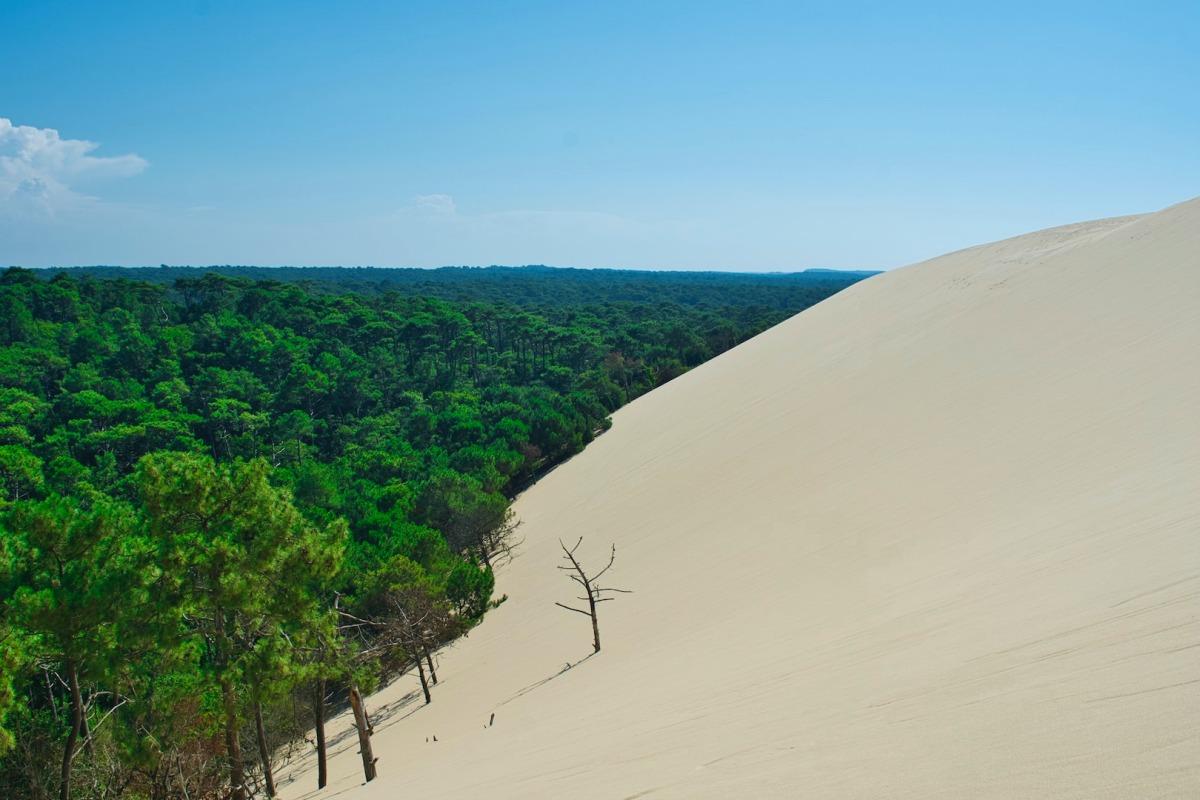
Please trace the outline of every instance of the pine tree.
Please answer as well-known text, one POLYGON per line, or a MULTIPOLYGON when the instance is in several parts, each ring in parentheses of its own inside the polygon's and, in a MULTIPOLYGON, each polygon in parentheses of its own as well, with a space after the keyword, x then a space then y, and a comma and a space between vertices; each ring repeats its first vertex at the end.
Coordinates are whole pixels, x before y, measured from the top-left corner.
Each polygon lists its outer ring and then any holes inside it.
POLYGON ((90 498, 86 504, 53 494, 44 500, 19 502, 11 506, 5 515, 9 581, 3 594, 10 621, 28 636, 32 658, 57 665, 68 694, 69 728, 62 752, 59 797, 70 800, 72 766, 81 747, 91 747, 93 741, 83 691, 88 682, 109 679, 120 667, 118 630, 121 618, 131 610, 130 596, 144 579, 144 552, 139 552, 136 517, 131 508, 98 495, 90 498))
POLYGON ((139 483, 151 534, 155 537, 163 570, 176 581, 174 588, 192 635, 203 643, 209 686, 218 695, 228 763, 231 798, 246 799, 245 763, 239 736, 249 698, 246 688, 253 678, 260 692, 288 679, 288 657, 263 658, 264 641, 305 632, 328 615, 309 591, 312 576, 336 573, 346 531, 340 522, 320 529, 307 521, 294 506, 288 493, 268 483, 269 467, 262 459, 218 464, 206 456, 160 452, 144 458, 139 467, 139 483))

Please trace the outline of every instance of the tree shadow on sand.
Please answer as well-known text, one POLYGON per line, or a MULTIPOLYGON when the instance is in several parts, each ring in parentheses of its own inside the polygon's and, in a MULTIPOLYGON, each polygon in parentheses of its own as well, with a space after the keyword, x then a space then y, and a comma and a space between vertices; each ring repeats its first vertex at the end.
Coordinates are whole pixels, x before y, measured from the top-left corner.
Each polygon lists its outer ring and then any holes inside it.
MULTIPOLYGON (((414 689, 396 700, 378 707, 371 715, 371 725, 374 732, 386 729, 411 716, 426 707, 420 689, 414 689)), ((599 654, 592 652, 575 662, 567 662, 556 672, 521 689, 494 708, 499 708, 545 685, 599 654)), ((328 740, 328 752, 331 759, 344 752, 358 749, 357 730, 352 724, 328 740)), ((358 787, 360 783, 356 782, 332 793, 320 792, 320 796, 327 799, 336 797, 358 787)), ((280 787, 292 784, 303 774, 303 770, 295 770, 279 781, 280 787)), ((299 800, 304 800, 317 796, 318 792, 314 791, 300 796, 299 800)), ((307 752, 301 757, 301 761, 311 758, 312 754, 307 752)))
POLYGON ((568 662, 555 673, 523 688, 496 706, 498 708, 503 706, 527 694, 559 677, 597 655, 599 653, 593 652, 575 662, 568 662))
MULTIPOLYGON (((425 707, 420 689, 414 689, 396 700, 378 707, 371 715, 371 728, 375 732, 385 729, 408 717, 425 707)), ((351 724, 327 740, 327 752, 330 759, 350 750, 357 752, 358 745, 357 728, 351 724)), ((303 770, 295 770, 278 782, 281 787, 293 783, 303 774, 303 770)), ((305 739, 309 746, 299 760, 307 760, 313 756, 313 752, 307 752, 316 746, 306 737, 305 739)), ((337 792, 332 794, 323 794, 322 797, 333 797, 342 792, 337 792)))

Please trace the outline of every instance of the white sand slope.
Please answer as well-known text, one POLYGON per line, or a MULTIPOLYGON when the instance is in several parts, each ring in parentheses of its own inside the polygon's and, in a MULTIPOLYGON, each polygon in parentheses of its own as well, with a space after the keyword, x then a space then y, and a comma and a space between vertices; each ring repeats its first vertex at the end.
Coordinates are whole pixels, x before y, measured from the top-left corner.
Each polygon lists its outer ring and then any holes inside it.
POLYGON ((1103 798, 1200 797, 1200 205, 1200 199, 1148 216, 1066 226, 952 254, 863 282, 633 403, 615 416, 613 429, 518 500, 526 543, 499 583, 510 599, 443 657, 432 706, 417 705, 409 677, 372 698, 380 778, 362 788, 355 742, 341 716, 329 788, 317 795, 311 762, 291 766, 286 797, 379 798, 1103 798), (575 594, 556 566, 559 539, 583 535, 585 559, 601 563, 612 541, 619 551, 613 582, 637 592, 602 606, 603 653, 559 674, 591 652, 587 620, 552 605, 575 594))

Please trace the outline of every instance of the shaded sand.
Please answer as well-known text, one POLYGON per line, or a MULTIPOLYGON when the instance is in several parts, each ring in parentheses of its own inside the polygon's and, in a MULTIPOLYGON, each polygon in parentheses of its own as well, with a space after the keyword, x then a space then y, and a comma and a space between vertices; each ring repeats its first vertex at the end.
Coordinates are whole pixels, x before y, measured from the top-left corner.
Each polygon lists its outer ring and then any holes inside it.
POLYGON ((519 498, 526 545, 498 582, 510 599, 467 639, 443 653, 433 706, 418 706, 408 677, 372 698, 381 778, 362 788, 354 737, 339 737, 329 787, 317 796, 311 762, 285 769, 285 797, 404 798, 1103 798, 1200 797, 1200 200, 1151 215, 1067 226, 952 254, 864 281, 635 402, 615 415, 613 429, 519 498), (558 539, 583 536, 586 561, 602 562, 611 541, 619 548, 613 582, 637 592, 602 606, 603 653, 591 659, 587 619, 553 607, 574 593, 558 570, 558 539))

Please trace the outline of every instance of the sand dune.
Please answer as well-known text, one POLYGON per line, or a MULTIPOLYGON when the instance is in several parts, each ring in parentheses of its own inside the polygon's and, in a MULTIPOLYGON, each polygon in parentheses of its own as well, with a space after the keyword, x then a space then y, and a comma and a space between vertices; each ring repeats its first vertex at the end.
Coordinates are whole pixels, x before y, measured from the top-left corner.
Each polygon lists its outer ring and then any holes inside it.
POLYGON ((509 599, 466 639, 444 653, 433 705, 419 706, 408 678, 372 697, 381 778, 362 787, 354 737, 339 737, 329 787, 318 795, 308 761, 285 769, 286 798, 495 798, 1101 798, 1200 797, 1200 199, 1150 215, 1067 226, 966 250, 866 280, 620 410, 610 431, 522 496, 516 506, 526 540, 519 557, 498 578, 509 599), (574 594, 558 570, 558 538, 578 538, 593 563, 617 543, 613 581, 636 592, 603 606, 604 651, 592 659, 587 621, 552 605, 574 594))

